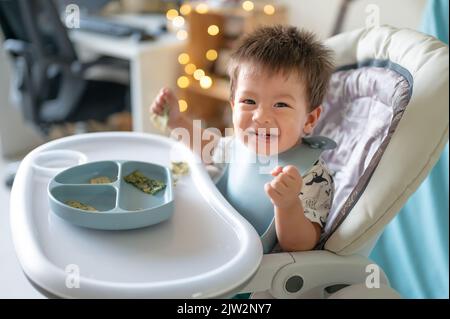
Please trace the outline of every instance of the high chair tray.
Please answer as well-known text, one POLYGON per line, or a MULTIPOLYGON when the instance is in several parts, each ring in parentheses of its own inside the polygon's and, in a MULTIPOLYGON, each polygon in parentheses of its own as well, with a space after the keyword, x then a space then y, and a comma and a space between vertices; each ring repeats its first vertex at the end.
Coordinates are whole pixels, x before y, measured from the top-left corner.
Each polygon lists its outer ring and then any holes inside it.
POLYGON ((262 257, 261 241, 253 227, 233 209, 216 188, 199 159, 190 150, 173 140, 162 136, 128 132, 126 133, 110 132, 78 135, 53 141, 39 147, 26 156, 19 167, 11 193, 10 215, 12 235, 16 253, 25 274, 35 285, 52 295, 70 298, 193 298, 226 297, 233 295, 249 281, 259 267, 262 257), (189 165, 190 173, 178 180, 173 190, 173 214, 167 220, 144 228, 128 230, 102 230, 80 227, 68 222, 51 212, 47 192, 49 181, 67 167, 99 161, 112 161, 112 159, 153 163, 169 168, 171 161, 186 161, 189 165))

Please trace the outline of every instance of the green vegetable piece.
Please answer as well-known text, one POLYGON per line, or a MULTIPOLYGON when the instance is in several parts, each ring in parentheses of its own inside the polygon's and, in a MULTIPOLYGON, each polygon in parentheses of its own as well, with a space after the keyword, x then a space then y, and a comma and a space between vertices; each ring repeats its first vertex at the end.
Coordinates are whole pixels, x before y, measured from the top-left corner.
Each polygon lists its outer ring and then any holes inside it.
POLYGON ((97 212, 99 211, 95 208, 89 205, 84 204, 80 202, 73 200, 69 200, 65 202, 68 206, 79 209, 92 212, 97 212))
POLYGON ((181 176, 189 173, 189 166, 187 162, 179 161, 181 162, 172 162, 171 165, 171 170, 172 174, 181 176))
POLYGON ((110 178, 106 176, 101 176, 94 178, 90 179, 90 184, 105 184, 110 183, 112 182, 110 178))
POLYGON ((124 177, 124 179, 127 183, 131 184, 145 193, 152 195, 153 195, 162 190, 167 186, 164 182, 157 180, 148 178, 139 171, 135 170, 130 174, 124 177))

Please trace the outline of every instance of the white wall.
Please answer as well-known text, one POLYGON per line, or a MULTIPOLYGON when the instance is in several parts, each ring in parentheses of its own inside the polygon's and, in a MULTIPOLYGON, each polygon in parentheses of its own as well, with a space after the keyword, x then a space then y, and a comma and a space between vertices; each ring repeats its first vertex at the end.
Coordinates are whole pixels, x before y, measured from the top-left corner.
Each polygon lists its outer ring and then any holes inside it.
MULTIPOLYGON (((380 14, 380 24, 387 24, 402 28, 411 28, 416 29, 419 27, 423 10, 427 0, 354 0, 350 3, 345 22, 343 26, 344 31, 360 28, 365 26, 365 21, 368 15, 365 11, 366 7, 370 4, 374 4, 378 6, 380 14)), ((289 18, 291 24, 308 29, 314 32, 322 39, 329 37, 332 31, 338 12, 342 0, 278 0, 277 3, 287 5, 289 9, 289 18)))

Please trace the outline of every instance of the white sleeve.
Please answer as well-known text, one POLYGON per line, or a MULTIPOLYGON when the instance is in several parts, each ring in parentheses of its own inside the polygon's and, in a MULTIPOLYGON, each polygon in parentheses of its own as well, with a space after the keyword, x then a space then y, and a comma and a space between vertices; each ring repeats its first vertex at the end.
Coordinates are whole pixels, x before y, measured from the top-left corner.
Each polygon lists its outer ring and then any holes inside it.
POLYGON ((233 137, 230 136, 226 137, 220 138, 218 144, 214 148, 212 154, 212 163, 207 165, 206 164, 206 169, 211 178, 216 184, 222 176, 225 171, 227 164, 229 163, 231 147, 232 138, 233 137))
POLYGON ((312 222, 316 222, 322 227, 324 227, 333 201, 334 191, 334 184, 333 177, 323 161, 319 160, 303 177, 303 187, 299 196, 302 202, 305 216, 312 222))

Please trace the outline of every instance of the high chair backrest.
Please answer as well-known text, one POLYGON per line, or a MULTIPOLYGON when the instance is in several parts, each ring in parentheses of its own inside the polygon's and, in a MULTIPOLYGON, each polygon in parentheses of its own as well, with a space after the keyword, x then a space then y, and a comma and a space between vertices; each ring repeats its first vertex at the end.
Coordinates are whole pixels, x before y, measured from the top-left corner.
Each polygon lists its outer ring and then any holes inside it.
POLYGON ((329 93, 323 105, 323 112, 314 134, 330 137, 338 143, 338 148, 323 154, 323 159, 334 173, 336 189, 334 200, 319 247, 344 255, 357 252, 379 233, 400 209, 426 176, 437 160, 448 139, 448 107, 449 103, 448 82, 448 46, 434 38, 415 31, 382 26, 362 29, 338 35, 325 42, 334 51, 337 69, 330 82, 329 93))

